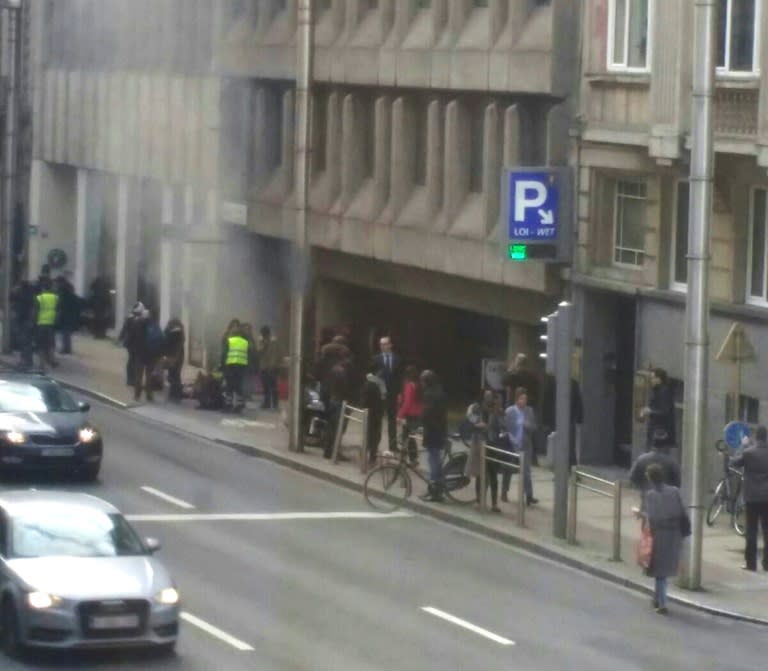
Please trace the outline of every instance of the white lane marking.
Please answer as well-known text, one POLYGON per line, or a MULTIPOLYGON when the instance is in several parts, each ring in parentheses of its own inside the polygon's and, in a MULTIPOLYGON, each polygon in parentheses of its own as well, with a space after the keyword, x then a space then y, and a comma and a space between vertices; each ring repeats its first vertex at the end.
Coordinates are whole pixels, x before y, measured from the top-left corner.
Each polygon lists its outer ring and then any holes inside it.
POLYGON ((349 519, 381 520, 413 517, 412 513, 404 512, 383 513, 360 512, 332 512, 328 513, 314 512, 295 512, 291 513, 217 513, 207 514, 199 513, 177 514, 140 514, 126 515, 127 520, 141 522, 179 522, 202 521, 259 521, 349 519))
POLYGON ((220 420, 220 425, 241 428, 254 428, 275 429, 277 425, 273 423, 271 423, 253 420, 237 419, 225 419, 220 420))
POLYGON ((450 614, 433 607, 428 606, 421 608, 423 611, 482 636, 502 645, 515 645, 515 642, 496 634, 450 614))
POLYGON ((188 510, 194 509, 195 506, 180 499, 148 486, 141 486, 140 489, 145 492, 175 505, 181 508, 188 510))
POLYGON ((218 628, 191 614, 183 610, 180 614, 180 618, 186 622, 204 631, 214 637, 241 651, 252 651, 255 649, 248 644, 230 635, 218 628))

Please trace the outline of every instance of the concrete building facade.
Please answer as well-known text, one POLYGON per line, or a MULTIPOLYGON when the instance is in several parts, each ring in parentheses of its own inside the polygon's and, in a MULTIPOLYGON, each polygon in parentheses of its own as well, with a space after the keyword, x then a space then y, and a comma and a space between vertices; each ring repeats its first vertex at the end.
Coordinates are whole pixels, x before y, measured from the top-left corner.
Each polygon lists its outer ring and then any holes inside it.
POLYGON ((510 351, 538 352, 538 320, 561 298, 562 284, 558 268, 538 264, 514 265, 505 260, 498 225, 502 165, 565 164, 568 160, 568 115, 577 62, 578 7, 568 0, 316 0, 310 233, 312 269, 291 268, 288 247, 293 234, 294 88, 296 52, 296 1, 284 0, 32 0, 34 32, 35 140, 31 190, 32 221, 39 234, 31 240, 30 273, 35 274, 53 248, 65 251, 78 291, 86 293, 92 279, 105 274, 114 285, 118 320, 138 297, 155 306, 163 319, 179 313, 190 328, 194 351, 204 351, 231 313, 287 331, 284 306, 290 283, 308 272, 312 282, 309 322, 316 340, 323 328, 349 325, 355 351, 364 362, 377 335, 390 332, 408 359, 438 368, 457 396, 477 393, 481 358, 506 359, 510 351))
MULTIPOLYGON (((585 394, 584 457, 591 461, 628 460, 631 446, 636 450, 645 445, 644 426, 637 417, 645 395, 645 370, 660 366, 670 373, 682 414, 688 229, 688 191, 693 41, 693 3, 652 0, 585 0, 583 7, 582 72, 578 132, 571 159, 578 164, 578 236, 573 279, 575 297, 582 317, 578 330, 582 351, 582 382, 585 394)), ((714 113, 716 161, 714 211, 711 239, 711 320, 709 422, 714 469, 714 444, 727 420, 736 414, 750 422, 767 421, 768 399, 764 382, 768 373, 768 284, 766 280, 766 206, 768 155, 768 8, 763 0, 722 0, 714 113), (758 357, 744 366, 740 399, 735 403, 735 367, 715 358, 734 322, 742 323, 758 357)))

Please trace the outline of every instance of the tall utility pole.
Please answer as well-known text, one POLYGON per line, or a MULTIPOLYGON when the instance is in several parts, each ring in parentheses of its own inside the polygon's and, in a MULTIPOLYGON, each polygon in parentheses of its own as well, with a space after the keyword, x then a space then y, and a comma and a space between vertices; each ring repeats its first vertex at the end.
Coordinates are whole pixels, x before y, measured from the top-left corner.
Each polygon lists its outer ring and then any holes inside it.
POLYGON ((309 266, 307 232, 307 221, 311 144, 311 106, 313 39, 312 0, 298 0, 297 7, 298 40, 297 45, 297 69, 295 99, 296 108, 295 163, 296 224, 292 265, 290 355, 289 386, 289 448, 294 451, 303 451, 303 437, 301 433, 301 422, 303 391, 303 353, 305 296, 309 266))
POLYGON ((20 75, 22 55, 22 41, 21 0, 7 0, 0 4, 2 19, 0 23, 3 39, 2 57, 7 60, 2 69, 8 82, 5 94, 5 124, 3 142, 2 237, 2 309, 3 313, 2 336, 2 349, 6 354, 11 352, 11 315, 10 296, 13 279, 13 233, 17 196, 17 160, 20 75))
POLYGON ((713 134, 713 100, 715 73, 715 53, 717 34, 718 0, 694 0, 694 39, 692 117, 692 139, 688 257, 688 288, 686 302, 685 377, 684 421, 682 438, 683 454, 682 464, 684 497, 691 511, 692 535, 683 558, 680 585, 689 589, 699 589, 701 585, 701 571, 705 469, 704 451, 708 392, 709 320, 709 282, 710 234, 714 165, 713 134))

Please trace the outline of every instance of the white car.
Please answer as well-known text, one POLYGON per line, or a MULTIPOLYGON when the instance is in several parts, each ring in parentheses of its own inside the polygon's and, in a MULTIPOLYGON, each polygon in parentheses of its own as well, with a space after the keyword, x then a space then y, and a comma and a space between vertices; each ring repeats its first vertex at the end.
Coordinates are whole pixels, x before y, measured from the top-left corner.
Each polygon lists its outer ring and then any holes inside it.
POLYGON ((179 594, 169 573, 154 554, 159 548, 157 540, 140 538, 127 521, 110 503, 86 494, 37 491, 0 492, 0 621, 3 652, 13 657, 26 647, 58 649, 127 647, 144 646, 174 650, 179 624, 179 594))

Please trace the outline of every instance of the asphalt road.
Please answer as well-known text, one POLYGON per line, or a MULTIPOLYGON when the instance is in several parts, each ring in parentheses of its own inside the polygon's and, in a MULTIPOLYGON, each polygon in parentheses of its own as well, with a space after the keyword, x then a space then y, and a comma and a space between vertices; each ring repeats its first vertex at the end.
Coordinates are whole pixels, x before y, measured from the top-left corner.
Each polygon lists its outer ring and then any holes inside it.
POLYGON ((208 442, 183 437, 142 421, 129 414, 94 404, 93 419, 105 433, 107 456, 99 485, 44 481, 2 482, 0 489, 34 486, 85 490, 115 503, 144 535, 159 537, 164 545, 160 554, 177 578, 186 615, 176 657, 120 652, 31 656, 22 662, 0 661, 1 669, 58 669, 222 671, 254 670, 305 671, 430 671, 434 669, 635 671, 656 669, 749 671, 763 667, 768 651, 768 630, 676 608, 668 618, 652 613, 647 598, 421 516, 362 519, 350 515, 370 513, 360 495, 208 442))

